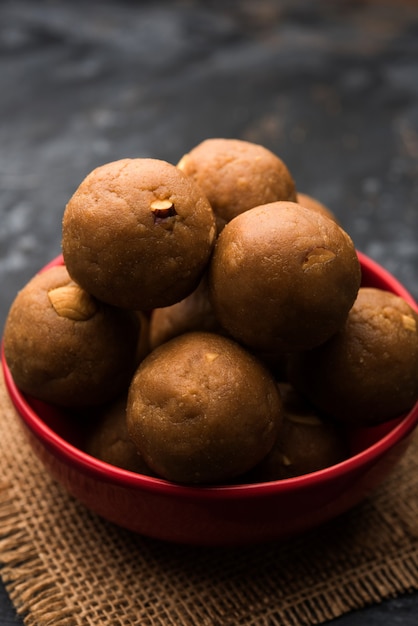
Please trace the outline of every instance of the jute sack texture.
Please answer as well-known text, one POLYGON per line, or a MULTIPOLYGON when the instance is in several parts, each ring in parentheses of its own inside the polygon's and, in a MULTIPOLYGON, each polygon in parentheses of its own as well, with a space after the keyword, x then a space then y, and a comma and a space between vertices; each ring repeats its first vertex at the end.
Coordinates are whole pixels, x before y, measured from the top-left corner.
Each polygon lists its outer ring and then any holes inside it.
POLYGON ((28 444, 6 392, 1 374, 0 384, 0 572, 15 606, 27 626, 117 625, 166 626, 305 626, 322 623, 350 611, 418 588, 418 432, 404 458, 383 485, 361 505, 326 525, 290 540, 249 547, 209 548, 175 545, 142 537, 117 527, 93 514, 69 495, 49 477, 28 444))

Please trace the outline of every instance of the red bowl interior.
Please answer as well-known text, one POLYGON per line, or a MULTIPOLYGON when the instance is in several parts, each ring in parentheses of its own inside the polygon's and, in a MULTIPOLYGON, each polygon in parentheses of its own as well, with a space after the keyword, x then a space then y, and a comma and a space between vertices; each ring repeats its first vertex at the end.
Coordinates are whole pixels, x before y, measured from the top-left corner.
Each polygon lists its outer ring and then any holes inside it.
MULTIPOLYGON (((185 486, 123 470, 92 457, 82 451, 79 427, 76 420, 69 420, 66 412, 21 394, 13 381, 2 351, 2 364, 7 389, 31 445, 53 478, 60 482, 68 491, 90 509, 108 520, 138 533, 166 540, 203 545, 238 544, 284 538, 301 532, 339 515, 358 503, 380 484, 405 452, 418 421, 418 402, 408 414, 376 427, 353 430, 348 436, 352 454, 347 460, 323 470, 295 478, 265 483, 207 487, 185 486)), ((417 305, 406 289, 389 273, 362 253, 358 253, 362 268, 362 284, 388 290, 402 297, 417 310, 417 305)), ((63 263, 62 257, 56 257, 47 267, 63 263)))

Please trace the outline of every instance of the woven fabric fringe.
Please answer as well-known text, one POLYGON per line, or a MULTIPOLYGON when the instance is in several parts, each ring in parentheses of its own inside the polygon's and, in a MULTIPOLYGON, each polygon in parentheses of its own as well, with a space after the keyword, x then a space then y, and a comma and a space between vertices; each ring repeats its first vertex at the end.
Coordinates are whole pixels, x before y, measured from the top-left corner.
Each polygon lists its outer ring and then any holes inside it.
POLYGON ((418 436, 414 439, 407 454, 386 482, 364 503, 332 522, 288 541, 244 548, 203 548, 173 545, 139 536, 117 527, 91 513, 69 495, 48 476, 28 445, 0 377, 0 572, 16 609, 27 626, 132 626, 312 626, 401 593, 418 590, 418 436))
POLYGON ((19 513, 15 506, 8 506, 6 511, 2 502, 0 502, 1 512, 11 523, 7 525, 3 522, 0 528, 0 551, 2 567, 1 575, 18 613, 27 616, 25 622, 29 625, 46 625, 68 626, 75 623, 73 617, 77 609, 67 606, 60 589, 56 586, 54 577, 47 569, 41 558, 38 554, 29 535, 24 529, 20 529, 16 523, 19 513))

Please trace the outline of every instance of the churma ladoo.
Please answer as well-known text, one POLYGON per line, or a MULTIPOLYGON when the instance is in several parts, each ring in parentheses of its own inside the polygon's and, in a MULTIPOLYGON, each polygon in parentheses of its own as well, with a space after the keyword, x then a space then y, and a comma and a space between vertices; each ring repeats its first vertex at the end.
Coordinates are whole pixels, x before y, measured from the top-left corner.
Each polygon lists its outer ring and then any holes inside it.
POLYGON ((151 350, 168 340, 186 332, 197 331, 215 332, 219 334, 225 334, 217 318, 214 313, 209 297, 209 290, 208 285, 207 274, 202 279, 198 286, 189 296, 177 303, 170 306, 153 310, 150 317, 149 328, 149 341, 151 350))
POLYGON ((182 483, 217 483, 226 481, 247 471, 258 463, 270 450, 276 438, 282 416, 282 405, 278 388, 273 377, 259 361, 234 341, 212 333, 192 332, 177 337, 159 346, 142 362, 133 378, 129 391, 127 409, 128 430, 133 441, 149 466, 163 478, 182 483))
POLYGON ((216 227, 214 215, 208 200, 192 179, 184 174, 174 165, 158 159, 134 158, 115 161, 96 168, 82 182, 69 201, 64 211, 62 233, 62 247, 64 259, 69 273, 85 290, 104 302, 123 308, 144 310, 171 305, 185 297, 194 290, 204 272, 216 238, 216 227))
POLYGON ((209 270, 210 297, 215 312, 221 324, 233 337, 247 346, 260 352, 283 353, 310 349, 326 340, 342 326, 357 295, 361 279, 361 268, 352 239, 334 221, 325 216, 291 202, 277 202, 250 209, 230 221, 219 235, 209 270))
POLYGON ((404 299, 384 290, 362 287, 344 326, 327 342, 313 350, 293 356, 288 363, 289 381, 319 409, 333 419, 354 426, 365 426, 377 424, 394 418, 411 409, 418 396, 418 315, 404 299))
POLYGON ((144 359, 151 350, 150 339, 150 321, 149 314, 141 311, 136 311, 137 319, 138 317, 139 331, 137 344, 136 357, 136 361, 137 365, 144 359))
POLYGON ((256 206, 280 200, 296 201, 295 183, 286 165, 279 157, 263 146, 243 140, 219 138, 213 138, 203 141, 182 157, 176 166, 198 183, 209 200, 216 216, 219 231, 232 219, 239 214, 256 206))
POLYGON ((154 158, 121 159, 96 168, 81 183, 63 211, 62 248, 65 265, 50 268, 35 276, 18 294, 7 317, 4 333, 4 354, 16 385, 26 394, 63 407, 96 407, 100 412, 85 448, 90 454, 119 467, 187 484, 218 484, 252 477, 264 481, 301 475, 339 462, 346 454, 340 428, 379 424, 410 409, 418 397, 418 315, 402 298, 378 289, 361 288, 361 266, 353 243, 329 209, 307 194, 297 193, 292 176, 283 161, 263 146, 235 139, 209 139, 196 146, 175 165, 154 158))
POLYGON ((349 452, 345 434, 341 428, 331 421, 324 419, 314 407, 309 403, 288 384, 279 384, 283 405, 283 420, 275 444, 270 452, 250 474, 253 480, 261 482, 291 478, 320 470, 341 462, 349 456, 349 452))
POLYGON ((111 400, 128 387, 136 365, 138 319, 132 312, 118 309, 97 301, 71 279, 64 266, 56 266, 34 276, 17 295, 8 314, 4 331, 4 348, 6 360, 16 385, 24 392, 45 402, 68 407, 97 405, 111 400))
POLYGON ((125 394, 104 407, 99 415, 95 417, 95 421, 91 428, 84 447, 86 452, 92 456, 100 460, 120 468, 147 475, 153 475, 153 473, 147 465, 133 443, 128 433, 126 418, 126 396, 125 394))
POLYGON ((334 213, 326 206, 321 202, 315 198, 308 194, 299 192, 297 194, 297 203, 305 207, 322 214, 337 222, 338 221, 334 213))

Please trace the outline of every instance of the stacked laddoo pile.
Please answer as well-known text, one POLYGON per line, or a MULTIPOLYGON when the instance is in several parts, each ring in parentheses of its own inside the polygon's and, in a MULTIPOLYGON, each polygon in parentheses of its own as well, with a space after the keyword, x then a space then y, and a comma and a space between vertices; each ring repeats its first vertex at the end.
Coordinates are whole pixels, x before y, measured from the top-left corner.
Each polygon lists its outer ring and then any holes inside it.
POLYGON ((263 146, 234 139, 207 139, 183 156, 176 165, 152 158, 121 159, 96 168, 81 183, 64 210, 62 232, 63 265, 49 267, 34 277, 18 294, 10 310, 4 332, 4 354, 16 385, 27 395, 85 415, 86 452, 119 467, 181 483, 212 484, 275 480, 306 474, 340 462, 350 454, 346 429, 379 424, 410 410, 418 396, 418 314, 405 300, 387 291, 362 286, 360 264, 353 242, 330 210, 315 199, 296 190, 294 179, 281 159, 263 146))

